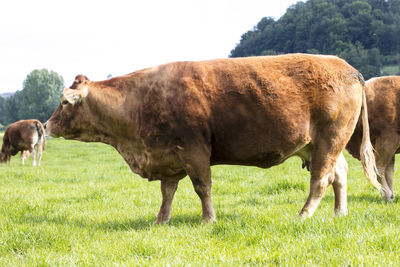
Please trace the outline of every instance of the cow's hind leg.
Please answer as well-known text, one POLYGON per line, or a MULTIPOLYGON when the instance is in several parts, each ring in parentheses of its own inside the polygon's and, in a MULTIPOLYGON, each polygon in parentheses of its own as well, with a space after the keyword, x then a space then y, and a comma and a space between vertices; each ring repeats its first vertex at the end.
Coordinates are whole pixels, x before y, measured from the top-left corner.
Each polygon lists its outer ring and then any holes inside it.
POLYGON ((179 180, 161 180, 162 203, 155 224, 166 223, 170 220, 171 214, 170 216, 172 202, 173 198, 178 186, 179 180))
POLYGON ((378 171, 377 178, 382 187, 383 191, 381 194, 383 199, 388 202, 392 201, 394 199, 393 188, 394 163, 394 153, 387 147, 382 146, 379 142, 377 142, 375 155, 376 159, 376 166, 378 171))
POLYGON ((386 167, 385 172, 385 176, 387 184, 392 194, 391 197, 392 200, 394 200, 395 196, 393 186, 394 168, 395 161, 395 157, 394 154, 392 158, 386 167))
POLYGON ((215 213, 212 205, 211 196, 211 189, 212 183, 211 179, 210 158, 210 152, 205 148, 198 148, 194 149, 184 149, 183 151, 179 151, 178 154, 181 160, 183 165, 186 172, 189 176, 191 180, 194 187, 195 191, 198 195, 201 201, 202 205, 202 218, 203 222, 211 222, 215 221, 215 213))
POLYGON ((377 177, 379 182, 382 186, 383 192, 381 192, 382 197, 385 201, 390 202, 394 199, 393 188, 393 181, 392 183, 394 169, 393 171, 389 170, 391 169, 391 165, 392 159, 386 161, 379 157, 381 156, 377 156, 377 163, 378 177, 377 177))
POLYGON ((35 148, 33 145, 29 150, 30 155, 31 153, 32 162, 32 166, 36 166, 36 153, 35 148))
POLYGON ((300 213, 300 216, 303 218, 311 217, 314 212, 318 206, 326 190, 330 184, 334 181, 335 177, 335 171, 334 167, 341 151, 344 148, 345 144, 340 145, 328 138, 318 138, 313 147, 312 157, 310 169, 311 176, 310 183, 310 192, 307 200, 305 204, 300 213))
POLYGON ((23 150, 23 152, 22 150, 20 155, 21 163, 23 165, 24 165, 25 157, 26 159, 29 155, 29 152, 27 150, 23 150))
POLYGON ((43 151, 43 147, 42 143, 38 143, 37 146, 37 163, 39 167, 41 163, 41 161, 43 151))
POLYGON ((342 153, 340 153, 335 166, 335 178, 332 184, 333 186, 335 198, 335 215, 339 215, 338 216, 347 214, 347 177, 348 165, 342 153))

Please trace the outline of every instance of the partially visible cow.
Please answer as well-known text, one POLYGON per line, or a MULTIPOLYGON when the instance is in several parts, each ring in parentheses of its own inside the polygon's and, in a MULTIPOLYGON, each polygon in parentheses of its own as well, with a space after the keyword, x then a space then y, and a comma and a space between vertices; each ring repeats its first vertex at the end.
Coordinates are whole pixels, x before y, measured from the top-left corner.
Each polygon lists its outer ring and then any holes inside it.
MULTIPOLYGON (((382 195, 383 199, 390 202, 394 199, 393 184, 395 154, 400 152, 400 76, 385 76, 387 77, 373 78, 367 81, 365 86, 366 90, 370 131, 371 140, 375 150, 375 155, 378 174, 378 180, 382 187, 386 193, 382 195)), ((347 149, 353 157, 360 159, 360 154, 359 152, 363 131, 360 118, 353 135, 347 145, 347 149)))
POLYGON ((72 86, 65 89, 61 103, 45 125, 49 135, 88 142, 101 142, 112 145, 122 156, 134 172, 149 180, 161 180, 162 204, 155 223, 169 222, 172 201, 180 179, 188 174, 201 201, 204 221, 214 221, 215 215, 211 200, 211 165, 222 164, 250 165, 266 168, 282 163, 291 156, 298 156, 310 163, 311 176, 309 198, 300 213, 300 217, 308 217, 312 215, 329 185, 333 185, 335 196, 335 214, 347 214, 347 165, 341 154, 352 134, 363 106, 364 135, 361 153, 364 169, 371 182, 378 185, 374 171, 374 160, 369 134, 362 75, 355 69, 338 57, 298 54, 277 56, 225 59, 197 62, 177 62, 154 67, 104 81, 92 82, 82 75, 78 75, 72 86))
POLYGON ((16 122, 12 124, 7 128, 3 137, 3 142, 0 154, 0 162, 9 162, 11 157, 15 155, 19 152, 21 152, 21 161, 24 166, 24 160, 30 154, 32 158, 32 165, 36 166, 36 149, 37 153, 38 164, 40 167, 41 156, 42 158, 42 152, 45 147, 45 133, 44 128, 41 122, 37 120, 31 119, 33 120, 21 120, 16 122))

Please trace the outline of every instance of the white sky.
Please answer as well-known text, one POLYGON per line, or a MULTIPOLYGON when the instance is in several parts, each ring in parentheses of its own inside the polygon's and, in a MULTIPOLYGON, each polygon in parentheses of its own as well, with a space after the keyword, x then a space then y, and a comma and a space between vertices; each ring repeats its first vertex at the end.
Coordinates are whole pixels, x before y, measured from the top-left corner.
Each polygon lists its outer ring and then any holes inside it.
POLYGON ((0 3, 0 93, 21 90, 26 77, 32 70, 46 68, 54 71, 63 76, 65 85, 69 86, 77 74, 84 74, 92 80, 105 80, 110 73, 114 77, 132 72, 140 69, 178 60, 201 60, 228 57, 231 51, 240 40, 241 35, 252 28, 264 17, 270 16, 276 19, 283 15, 288 7, 301 0, 135 0, 112 0, 108 1, 76 0, 7 0, 0 3))

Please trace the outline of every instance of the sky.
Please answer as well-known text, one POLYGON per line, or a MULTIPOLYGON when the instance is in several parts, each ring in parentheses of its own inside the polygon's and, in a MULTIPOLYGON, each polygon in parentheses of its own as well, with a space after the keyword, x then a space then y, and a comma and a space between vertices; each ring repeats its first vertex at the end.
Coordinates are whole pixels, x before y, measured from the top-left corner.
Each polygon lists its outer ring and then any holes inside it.
POLYGON ((114 77, 137 71, 141 69, 175 61, 203 60, 228 57, 231 51, 240 41, 241 35, 250 30, 264 17, 272 17, 277 19, 284 14, 287 8, 301 0, 129 0, 93 1, 89 0, 13 0, 11 1, 2 1, 0 11, 0 93, 22 90, 23 82, 29 73, 35 69, 48 69, 56 72, 63 77, 66 86, 71 85, 76 74, 84 74, 94 81, 107 79, 108 74, 114 77))

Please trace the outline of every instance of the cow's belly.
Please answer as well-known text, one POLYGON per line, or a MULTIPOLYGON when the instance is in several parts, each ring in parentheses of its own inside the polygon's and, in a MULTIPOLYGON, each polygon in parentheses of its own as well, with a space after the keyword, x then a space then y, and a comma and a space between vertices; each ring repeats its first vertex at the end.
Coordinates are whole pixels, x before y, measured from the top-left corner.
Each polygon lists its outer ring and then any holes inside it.
POLYGON ((159 180, 167 178, 174 178, 179 179, 185 177, 186 173, 179 162, 177 156, 171 151, 154 151, 150 152, 146 151, 138 151, 134 149, 117 149, 118 151, 127 163, 133 172, 150 181, 155 180, 159 180))
POLYGON ((228 164, 250 165, 262 167, 270 167, 279 164, 305 146, 311 141, 311 128, 310 113, 307 107, 307 104, 301 96, 297 96, 293 99, 289 96, 280 94, 274 99, 263 99, 256 101, 250 97, 229 97, 225 102, 221 102, 214 106, 214 110, 211 121, 213 131, 212 142, 212 156, 211 160, 212 164, 217 164, 221 163, 228 164))
POLYGON ((224 157, 213 157, 211 161, 211 165, 223 164, 240 165, 255 166, 263 168, 268 168, 277 165, 281 163, 286 159, 287 159, 288 155, 287 155, 281 151, 276 150, 274 151, 268 151, 257 153, 252 153, 247 156, 235 157, 230 156, 224 157))
POLYGON ((302 142, 297 144, 297 146, 281 148, 277 148, 269 150, 243 148, 243 150, 239 152, 233 153, 225 153, 229 151, 225 151, 221 152, 217 155, 213 155, 211 159, 211 165, 222 164, 244 165, 251 166, 255 166, 263 168, 268 168, 283 163, 285 160, 294 155, 301 149, 307 145, 307 142, 302 142))
POLYGON ((302 126, 296 129, 291 129, 287 131, 283 131, 278 134, 261 133, 257 131, 249 131, 245 133, 232 134, 216 137, 212 149, 211 164, 230 164, 256 166, 266 168, 280 164, 288 158, 307 145, 311 140, 308 129, 304 129, 302 126))
POLYGON ((28 147, 24 145, 15 144, 11 146, 10 149, 10 154, 13 156, 15 156, 18 152, 26 150, 28 150, 28 147))

